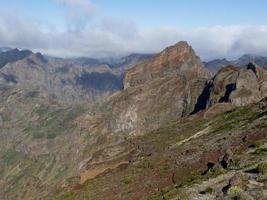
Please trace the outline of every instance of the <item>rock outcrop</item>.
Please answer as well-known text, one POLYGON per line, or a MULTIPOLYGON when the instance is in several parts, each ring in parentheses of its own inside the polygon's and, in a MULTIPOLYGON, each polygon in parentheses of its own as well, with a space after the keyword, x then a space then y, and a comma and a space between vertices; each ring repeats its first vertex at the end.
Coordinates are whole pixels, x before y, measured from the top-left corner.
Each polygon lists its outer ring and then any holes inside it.
POLYGON ((263 69, 251 63, 245 68, 228 67, 223 69, 215 76, 214 81, 214 89, 211 95, 211 102, 231 102, 233 105, 240 106, 258 102, 267 95, 266 90, 267 76, 267 72, 263 69))
POLYGON ((146 132, 157 127, 164 122, 174 118, 184 116, 192 112, 197 99, 203 89, 206 81, 210 78, 210 74, 203 66, 199 58, 195 54, 194 49, 185 42, 180 42, 175 45, 167 48, 165 50, 146 61, 133 67, 126 73, 124 81, 124 90, 121 92, 110 97, 107 104, 112 108, 110 126, 112 132, 125 132, 136 135, 146 132))
POLYGON ((195 112, 206 108, 217 103, 230 103, 235 106, 242 106, 258 102, 262 99, 267 96, 267 72, 262 68, 250 62, 245 68, 241 68, 233 66, 229 66, 222 68, 206 86, 199 98, 195 108, 195 112))
POLYGON ((127 72, 125 76, 124 83, 124 89, 128 89, 126 88, 140 85, 145 84, 154 80, 166 77, 172 77, 181 75, 182 76, 186 76, 186 78, 193 78, 197 77, 202 78, 210 78, 210 74, 203 66, 199 58, 195 54, 194 49, 185 42, 180 42, 175 45, 167 48, 159 54, 144 62, 134 67, 127 72))

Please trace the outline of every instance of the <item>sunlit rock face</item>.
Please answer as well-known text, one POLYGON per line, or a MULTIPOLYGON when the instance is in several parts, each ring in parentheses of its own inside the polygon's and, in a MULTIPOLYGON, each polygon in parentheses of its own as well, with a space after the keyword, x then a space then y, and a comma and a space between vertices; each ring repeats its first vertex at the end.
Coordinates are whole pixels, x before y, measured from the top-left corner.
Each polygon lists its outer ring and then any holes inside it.
POLYGON ((197 99, 204 87, 207 80, 211 77, 209 72, 203 66, 200 60, 196 55, 192 47, 185 42, 180 42, 175 45, 167 48, 157 55, 140 64, 139 64, 132 68, 126 73, 124 81, 124 90, 121 92, 109 98, 109 102, 112 108, 112 116, 110 126, 114 132, 120 131, 129 133, 135 135, 141 134, 149 130, 156 128, 164 122, 173 118, 184 116, 192 112, 197 99))
MULTIPOLYGON (((262 99, 267 96, 267 72, 263 68, 259 67, 252 63, 249 63, 246 68, 241 68, 233 66, 228 66, 220 70, 214 77, 210 82, 209 86, 206 86, 206 92, 208 92, 207 97, 204 101, 205 103, 202 109, 206 108, 217 103, 230 103, 236 106, 242 106, 258 102, 262 99)), ((204 89, 202 93, 204 93, 204 89)))

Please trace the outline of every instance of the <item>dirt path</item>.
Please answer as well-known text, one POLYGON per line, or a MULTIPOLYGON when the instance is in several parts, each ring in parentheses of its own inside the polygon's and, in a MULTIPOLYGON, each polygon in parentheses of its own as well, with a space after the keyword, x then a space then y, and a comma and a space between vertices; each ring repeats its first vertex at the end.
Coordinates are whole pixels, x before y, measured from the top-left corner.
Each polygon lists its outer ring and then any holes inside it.
POLYGON ((195 139, 208 133, 209 133, 210 129, 211 130, 210 126, 209 126, 204 129, 196 133, 190 137, 187 138, 175 144, 176 148, 178 146, 180 146, 189 141, 193 139, 195 139))
POLYGON ((107 171, 107 170, 111 170, 116 168, 120 166, 121 165, 130 163, 127 161, 122 161, 122 162, 114 164, 111 164, 104 167, 100 167, 96 169, 88 170, 85 171, 80 174, 80 184, 82 184, 86 182, 88 180, 92 179, 101 174, 107 171))

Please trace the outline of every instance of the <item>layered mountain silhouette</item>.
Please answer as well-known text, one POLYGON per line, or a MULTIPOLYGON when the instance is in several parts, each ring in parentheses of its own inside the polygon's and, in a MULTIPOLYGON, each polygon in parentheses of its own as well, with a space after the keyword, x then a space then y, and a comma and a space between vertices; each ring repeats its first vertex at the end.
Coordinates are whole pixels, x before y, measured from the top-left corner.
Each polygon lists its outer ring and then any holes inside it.
POLYGON ((204 62, 205 67, 207 68, 214 74, 220 70, 220 69, 229 65, 237 66, 239 67, 243 67, 247 65, 249 63, 253 63, 265 69, 267 69, 267 57, 256 55, 250 54, 246 54, 235 60, 219 59, 212 60, 208 62, 204 62))
POLYGON ((133 54, 119 59, 91 59, 87 58, 65 59, 46 57, 40 54, 29 51, 12 50, 1 53, 0 86, 0 199, 11 200, 34 200, 38 199, 71 200, 93 199, 97 200, 116 199, 120 200, 153 199, 236 199, 246 197, 257 199, 265 199, 266 160, 267 128, 267 72, 260 64, 250 60, 242 59, 242 67, 223 60, 225 67, 220 68, 214 75, 205 67, 191 46, 186 42, 182 41, 154 55, 133 54))
POLYGON ((25 87, 31 87, 34 89, 38 88, 41 92, 46 93, 48 97, 60 102, 70 104, 76 102, 87 101, 94 101, 99 99, 121 89, 123 82, 122 78, 125 71, 133 65, 136 64, 149 57, 150 55, 135 54, 121 58, 109 63, 104 60, 100 60, 87 58, 67 59, 44 58, 40 53, 34 53, 30 51, 14 49, 0 53, 1 88, 7 88, 13 85, 19 85, 25 87))

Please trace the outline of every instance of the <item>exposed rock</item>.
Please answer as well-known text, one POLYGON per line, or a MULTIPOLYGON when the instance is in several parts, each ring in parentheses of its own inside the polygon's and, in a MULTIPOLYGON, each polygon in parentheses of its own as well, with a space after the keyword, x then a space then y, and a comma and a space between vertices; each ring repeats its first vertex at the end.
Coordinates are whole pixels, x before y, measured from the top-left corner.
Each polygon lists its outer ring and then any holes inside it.
POLYGON ((86 58, 66 59, 44 57, 39 53, 34 53, 30 51, 14 49, 6 52, 0 53, 0 90, 15 86, 19 86, 23 88, 36 87, 41 93, 45 93, 48 99, 54 101, 66 104, 80 103, 86 101, 96 101, 122 89, 123 87, 123 75, 126 69, 130 68, 134 65, 152 56, 150 55, 136 54, 117 59, 113 62, 106 60, 86 58))
POLYGON ((21 51, 17 49, 12 49, 14 50, 9 50, 1 52, 0 50, 0 69, 6 65, 8 63, 16 62, 17 61, 27 57, 28 56, 32 54, 32 52, 28 50, 23 50, 21 51))
POLYGON ((258 187, 262 187, 265 185, 262 183, 258 182, 254 180, 249 180, 247 185, 250 189, 254 189, 258 187))
POLYGON ((235 88, 233 92, 232 92, 230 96, 230 100, 234 105, 241 106, 249 104, 258 102, 262 97, 261 96, 260 87, 257 76, 254 71, 249 68, 245 69, 240 70, 235 84, 235 88))
MULTIPOLYGON (((89 95, 110 92, 109 83, 100 82, 99 73, 112 82, 115 74, 110 75, 112 69, 106 65, 84 69, 74 64, 67 65, 63 62, 53 66, 39 54, 34 54, 14 63, 10 63, 1 68, 4 75, 14 75, 14 89, 0 95, 1 111, 6 123, 1 130, 0 166, 3 167, 0 195, 2 199, 39 199, 50 199, 58 194, 60 199, 90 199, 101 200, 106 198, 119 199, 147 199, 162 191, 161 198, 168 198, 162 189, 175 187, 179 190, 203 180, 199 175, 206 176, 204 180, 211 179, 209 175, 216 176, 217 166, 227 169, 220 171, 228 173, 235 153, 244 156, 256 156, 245 152, 249 145, 266 137, 266 124, 262 116, 266 114, 266 102, 253 106, 245 116, 241 107, 228 113, 223 113, 238 104, 248 103, 255 100, 258 94, 264 95, 266 72, 252 64, 246 69, 231 67, 221 70, 213 80, 209 80, 209 74, 200 62, 191 47, 184 42, 168 48, 148 61, 136 66, 127 73, 123 91, 116 93, 102 103, 92 105, 64 106, 45 101, 43 96, 56 93, 63 101, 75 95, 89 99, 89 95), (199 111, 202 107, 222 102, 218 107, 209 108, 208 112, 182 119, 175 119, 199 111), (237 103, 233 103, 242 94, 242 88, 250 91, 253 99, 246 96, 237 103), (18 87, 34 84, 41 88, 26 92, 18 87), (225 120, 233 113, 237 120, 225 120), (127 134, 140 135, 147 133, 143 136, 129 138, 127 134), (34 75, 28 75, 24 71, 32 70, 34 75), (246 80, 251 81, 253 86, 248 86, 246 80), (58 190, 61 185, 67 190, 58 190), (251 91, 255 85, 257 90, 251 91), (229 126, 230 121, 235 126, 229 126), (147 181, 142 181, 145 175, 147 181), (19 70, 16 66, 22 66, 19 70)), ((226 193, 230 187, 243 187, 246 180, 238 174, 233 177, 233 170, 224 179, 220 179, 218 189, 212 187, 211 198, 227 184, 226 193)), ((205 186, 201 191, 208 191, 205 186)), ((186 199, 183 197, 175 199, 186 199)))
POLYGON ((232 164, 233 162, 233 153, 230 149, 228 150, 227 151, 220 161, 220 165, 225 169, 229 168, 232 164))
POLYGON ((111 66, 113 66, 112 69, 115 73, 116 74, 121 74, 128 70, 129 69, 140 63, 141 63, 155 55, 151 54, 139 54, 135 53, 121 58, 119 60, 113 63, 110 63, 111 66))
POLYGON ((156 128, 161 124, 171 119, 187 115, 192 112, 196 103, 198 97, 205 86, 205 82, 210 78, 210 74, 203 66, 199 59, 195 54, 191 46, 190 46, 185 42, 180 42, 177 44, 167 48, 159 54, 144 62, 132 68, 126 73, 124 81, 124 89, 121 93, 114 95, 108 99, 108 104, 112 109, 110 127, 114 132, 126 132, 132 134, 140 134, 156 128))
POLYGON ((180 42, 175 45, 167 48, 159 54, 144 62, 136 66, 128 71, 125 76, 124 83, 124 89, 135 86, 141 85, 163 77, 171 77, 179 75, 183 75, 187 78, 196 78, 197 75, 199 79, 200 78, 210 78, 210 73, 203 66, 199 58, 195 54, 194 49, 185 42, 180 42))
POLYGON ((237 186, 241 188, 245 187, 245 183, 246 183, 245 179, 243 175, 239 173, 237 173, 229 180, 229 184, 232 186, 237 186))
POLYGON ((242 174, 238 173, 236 173, 229 181, 228 185, 225 186, 222 190, 224 194, 227 194, 230 188, 235 187, 239 187, 237 188, 244 189, 246 186, 246 182, 247 182, 242 174))
POLYGON ((233 66, 228 66, 222 69, 215 75, 213 79, 204 89, 201 94, 197 104, 195 106, 195 110, 198 111, 206 108, 217 103, 230 103, 235 106, 242 106, 258 102, 262 99, 267 96, 267 72, 263 69, 250 62, 246 68, 241 68, 233 66))

